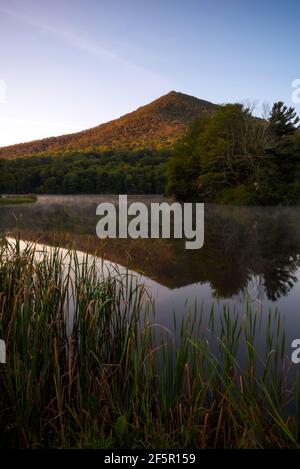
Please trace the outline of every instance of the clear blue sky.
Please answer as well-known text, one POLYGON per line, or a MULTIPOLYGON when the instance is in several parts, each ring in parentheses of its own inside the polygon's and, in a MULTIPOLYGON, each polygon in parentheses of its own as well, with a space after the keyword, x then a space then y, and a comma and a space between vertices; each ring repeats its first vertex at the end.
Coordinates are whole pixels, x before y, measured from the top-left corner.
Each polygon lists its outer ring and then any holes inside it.
POLYGON ((277 1, 273 0, 150 0, 0 0, 0 102, 0 146, 41 137, 71 132, 96 125, 129 112, 171 90, 176 90, 218 103, 252 100, 273 102, 280 99, 291 104, 291 82, 300 77, 300 51, 299 38, 300 4, 298 0, 277 1))

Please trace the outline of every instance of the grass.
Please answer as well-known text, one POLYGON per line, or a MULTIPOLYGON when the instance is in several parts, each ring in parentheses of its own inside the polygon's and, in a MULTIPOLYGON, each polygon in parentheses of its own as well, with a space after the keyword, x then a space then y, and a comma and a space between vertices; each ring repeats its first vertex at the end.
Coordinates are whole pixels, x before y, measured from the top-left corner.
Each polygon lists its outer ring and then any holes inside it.
POLYGON ((23 195, 25 196, 19 195, 8 195, 4 197, 0 197, 0 207, 3 206, 19 204, 34 203, 37 201, 37 196, 33 195, 23 195))
POLYGON ((207 318, 202 307, 195 307, 180 324, 174 316, 173 333, 152 322, 152 302, 143 285, 138 285, 134 277, 114 271, 103 277, 97 261, 87 256, 81 260, 73 250, 64 255, 57 249, 39 252, 33 243, 21 249, 20 241, 10 242, 3 238, 0 248, 0 338, 7 342, 7 364, 0 366, 0 447, 13 448, 300 448, 299 390, 297 377, 291 374, 286 359, 284 330, 281 315, 276 311, 260 318, 246 305, 243 316, 226 308, 219 314, 212 308, 207 318), (258 353, 258 339, 261 334, 264 346, 258 353))

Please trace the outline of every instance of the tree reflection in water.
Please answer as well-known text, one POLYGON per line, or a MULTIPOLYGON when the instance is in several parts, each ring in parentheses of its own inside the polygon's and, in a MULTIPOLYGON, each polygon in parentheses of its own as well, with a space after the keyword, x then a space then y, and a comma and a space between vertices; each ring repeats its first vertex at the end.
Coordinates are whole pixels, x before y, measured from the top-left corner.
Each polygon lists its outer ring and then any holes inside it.
MULTIPOLYGON (((297 270, 299 266, 300 242, 300 208, 296 207, 237 207, 205 205, 205 238, 204 247, 197 251, 189 251, 184 249, 184 240, 110 240, 100 241, 95 235, 96 219, 96 205, 108 198, 100 196, 41 196, 36 206, 0 207, 0 230, 2 234, 20 232, 23 239, 35 240, 64 247, 72 246, 80 250, 99 254, 107 259, 129 267, 172 289, 198 283, 210 283, 214 297, 227 299, 237 295, 247 296, 250 300, 265 295, 272 302, 289 293, 297 281, 297 270)), ((131 199, 150 203, 152 198, 139 196, 131 199)), ((112 196, 111 201, 117 202, 117 196, 112 196)), ((155 197, 155 201, 162 200, 155 197)))

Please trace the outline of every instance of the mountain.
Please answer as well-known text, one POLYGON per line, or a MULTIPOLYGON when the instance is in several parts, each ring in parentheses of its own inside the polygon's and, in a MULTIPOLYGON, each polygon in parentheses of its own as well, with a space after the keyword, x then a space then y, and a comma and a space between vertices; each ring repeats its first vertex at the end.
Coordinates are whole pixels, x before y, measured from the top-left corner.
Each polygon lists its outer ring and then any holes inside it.
POLYGON ((0 148, 0 157, 5 158, 27 157, 37 154, 54 154, 68 151, 107 150, 125 150, 146 148, 153 149, 169 148, 184 132, 192 119, 203 115, 213 113, 217 105, 179 92, 171 91, 171 92, 136 110, 119 118, 87 130, 71 134, 34 141, 0 148))

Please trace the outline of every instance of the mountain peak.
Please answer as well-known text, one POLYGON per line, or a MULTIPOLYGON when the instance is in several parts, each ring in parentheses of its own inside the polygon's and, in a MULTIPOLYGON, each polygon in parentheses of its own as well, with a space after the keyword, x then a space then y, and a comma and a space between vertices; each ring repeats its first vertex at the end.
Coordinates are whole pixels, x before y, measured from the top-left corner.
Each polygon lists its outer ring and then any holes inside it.
POLYGON ((170 148, 178 138, 182 136, 191 120, 202 115, 212 114, 218 106, 214 104, 183 93, 172 90, 168 93, 128 114, 114 120, 84 131, 58 137, 53 137, 26 143, 0 148, 0 157, 13 158, 40 154, 51 155, 68 151, 78 151, 83 152, 89 150, 97 151, 114 150, 159 149, 170 148))
POLYGON ((175 91, 176 90, 172 90, 169 92, 164 96, 170 95, 174 95, 174 96, 178 95, 183 94, 183 93, 175 91))

